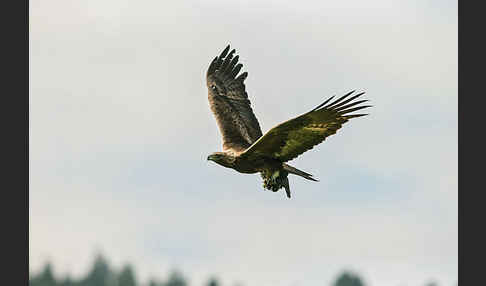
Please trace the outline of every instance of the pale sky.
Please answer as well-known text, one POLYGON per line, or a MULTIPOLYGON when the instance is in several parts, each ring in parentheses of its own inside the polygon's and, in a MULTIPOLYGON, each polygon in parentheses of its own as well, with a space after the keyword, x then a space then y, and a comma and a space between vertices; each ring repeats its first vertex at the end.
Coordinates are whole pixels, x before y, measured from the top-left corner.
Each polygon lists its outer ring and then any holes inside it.
POLYGON ((152 276, 163 278, 174 268, 181 269, 193 285, 201 285, 214 274, 226 285, 293 286, 329 285, 342 269, 355 270, 368 285, 383 286, 423 285, 432 278, 442 285, 456 285, 458 277, 457 162, 457 1, 311 1, 194 1, 34 0, 30 2, 30 252, 30 270, 35 273, 50 259, 57 275, 78 277, 87 272, 97 251, 101 251, 115 268, 132 262, 142 283, 152 276), (364 91, 374 107, 368 109, 370 116, 351 120, 332 137, 290 163, 320 179, 318 183, 291 176, 292 200, 282 193, 263 191, 260 175, 245 175, 206 161, 207 155, 222 148, 220 135, 208 104, 204 75, 210 62, 228 43, 236 49, 247 73, 246 88, 263 132, 284 121, 308 111, 329 97, 353 90, 364 91))

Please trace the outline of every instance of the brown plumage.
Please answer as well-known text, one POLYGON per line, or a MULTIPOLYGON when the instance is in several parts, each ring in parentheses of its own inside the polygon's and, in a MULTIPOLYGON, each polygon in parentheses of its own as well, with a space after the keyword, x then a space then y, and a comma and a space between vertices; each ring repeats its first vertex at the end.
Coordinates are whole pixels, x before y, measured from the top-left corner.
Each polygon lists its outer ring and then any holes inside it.
POLYGON ((336 132, 349 119, 363 116, 368 114, 348 114, 370 106, 357 106, 367 100, 352 101, 365 93, 360 93, 349 97, 354 91, 348 93, 332 102, 333 96, 312 110, 293 119, 284 122, 271 129, 263 136, 258 121, 253 112, 250 101, 246 92, 244 82, 248 74, 244 72, 238 75, 243 64, 238 63, 239 56, 234 56, 235 50, 228 45, 219 56, 211 62, 206 75, 210 108, 215 116, 223 141, 223 152, 216 152, 210 155, 208 159, 228 168, 232 168, 241 173, 255 173, 259 172, 264 180, 264 187, 275 192, 284 187, 287 195, 290 199, 290 190, 288 178, 289 173, 303 177, 309 180, 317 181, 312 175, 297 169, 285 163, 293 159, 317 145, 336 132))

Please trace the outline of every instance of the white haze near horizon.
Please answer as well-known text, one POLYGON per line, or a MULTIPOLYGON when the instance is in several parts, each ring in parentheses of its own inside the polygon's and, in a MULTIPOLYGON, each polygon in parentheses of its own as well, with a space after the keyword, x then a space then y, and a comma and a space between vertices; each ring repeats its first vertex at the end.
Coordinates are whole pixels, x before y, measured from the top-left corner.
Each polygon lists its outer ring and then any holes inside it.
POLYGON ((34 0, 30 2, 30 128, 29 263, 31 272, 37 273, 47 261, 52 261, 56 275, 78 277, 87 272, 98 250, 117 268, 130 261, 142 282, 153 276, 163 279, 171 269, 181 269, 192 285, 201 285, 214 274, 226 285, 329 285, 342 269, 356 270, 368 285, 381 286, 423 285, 431 279, 442 285, 456 285, 458 276, 457 163, 457 1, 295 1, 194 1, 34 0), (246 84, 253 108, 264 132, 279 123, 311 109, 330 96, 343 94, 354 89, 367 92, 366 98, 371 100, 370 116, 353 120, 322 144, 291 162, 319 178, 319 184, 291 176, 292 199, 288 200, 283 193, 263 192, 259 175, 243 175, 205 161, 208 154, 220 149, 220 135, 208 106, 204 75, 208 64, 228 44, 235 48, 249 76, 246 84))

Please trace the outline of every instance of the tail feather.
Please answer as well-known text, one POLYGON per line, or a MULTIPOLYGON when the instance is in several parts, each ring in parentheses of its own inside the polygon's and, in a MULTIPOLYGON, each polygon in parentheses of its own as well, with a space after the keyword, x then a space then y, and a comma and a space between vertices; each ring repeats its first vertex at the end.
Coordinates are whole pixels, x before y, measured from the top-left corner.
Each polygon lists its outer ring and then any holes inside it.
POLYGON ((294 174, 302 177, 306 179, 314 181, 318 181, 317 179, 313 178, 313 175, 300 170, 285 163, 283 163, 283 169, 292 174, 294 174))

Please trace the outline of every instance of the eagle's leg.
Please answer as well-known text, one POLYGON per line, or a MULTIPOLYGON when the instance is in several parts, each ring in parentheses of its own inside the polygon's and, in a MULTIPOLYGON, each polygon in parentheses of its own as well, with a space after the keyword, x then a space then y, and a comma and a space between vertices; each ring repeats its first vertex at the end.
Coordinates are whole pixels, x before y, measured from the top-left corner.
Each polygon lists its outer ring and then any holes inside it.
POLYGON ((280 170, 266 170, 260 173, 263 179, 263 187, 274 192, 276 192, 281 188, 285 187, 285 180, 288 176, 288 172, 282 169, 280 170))

